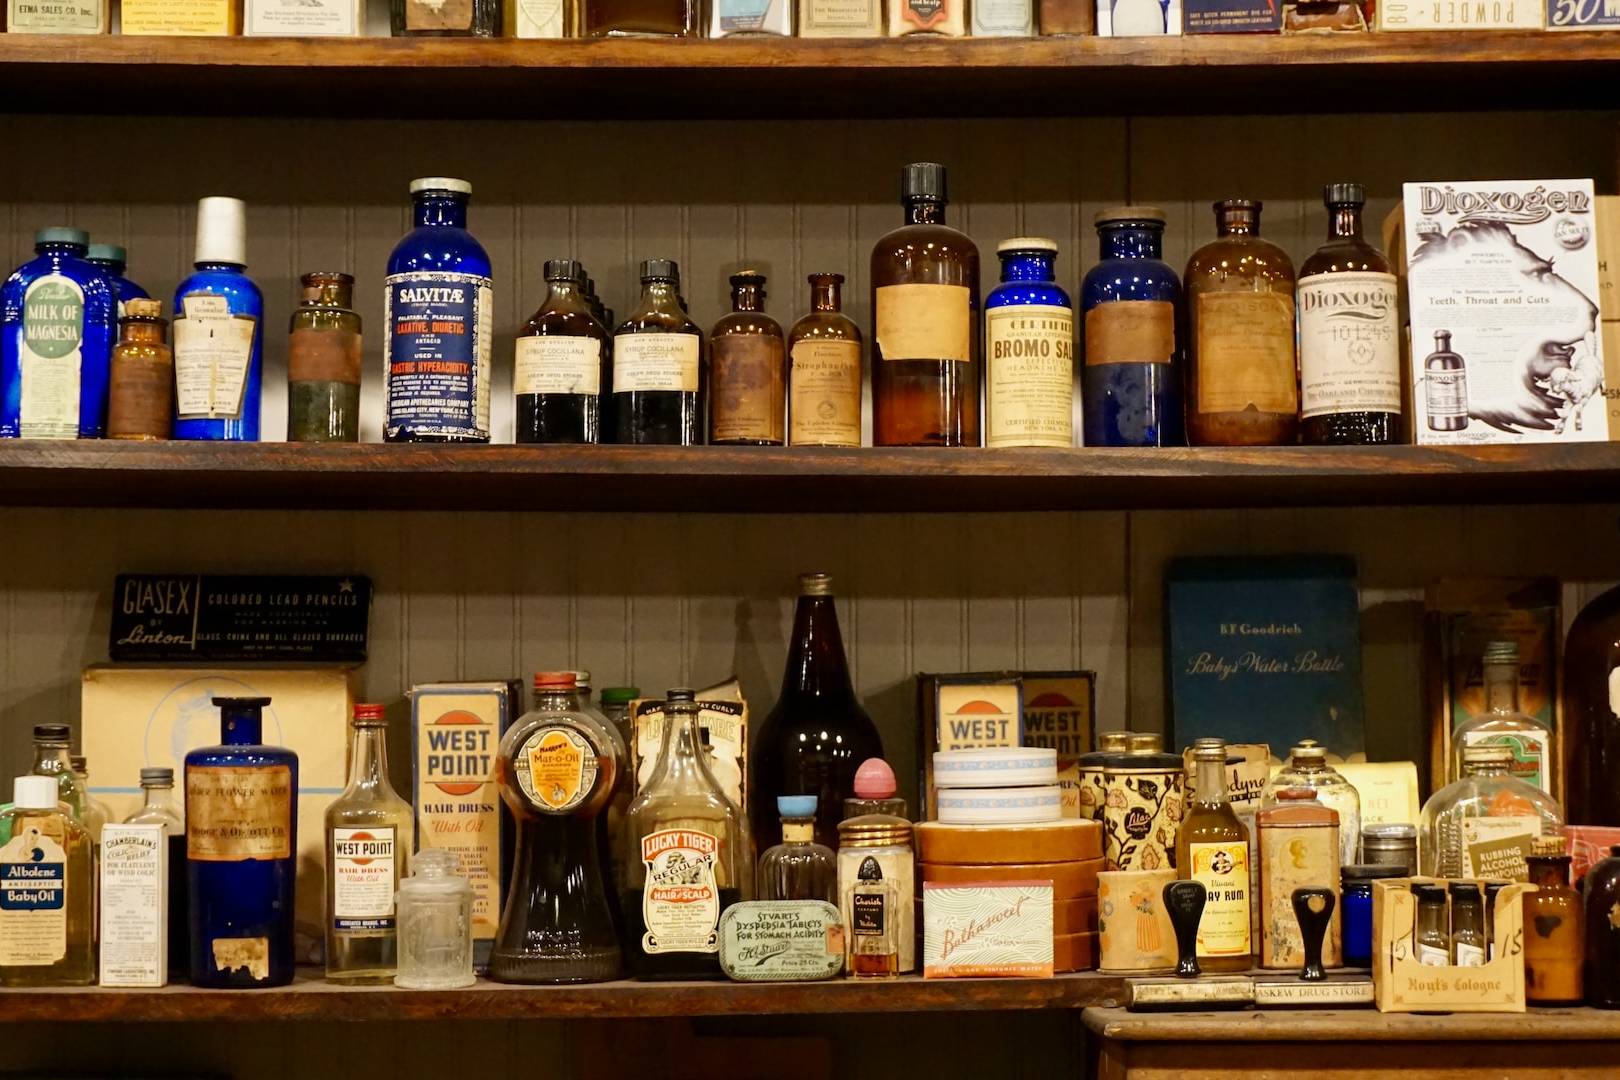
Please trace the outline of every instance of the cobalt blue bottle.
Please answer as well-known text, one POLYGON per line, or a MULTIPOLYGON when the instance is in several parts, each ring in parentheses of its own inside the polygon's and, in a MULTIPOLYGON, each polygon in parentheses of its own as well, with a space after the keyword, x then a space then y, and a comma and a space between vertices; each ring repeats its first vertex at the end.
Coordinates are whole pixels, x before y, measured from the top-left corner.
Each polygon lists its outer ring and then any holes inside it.
POLYGON ((260 392, 262 373, 263 300, 259 289, 245 273, 245 203, 230 197, 207 197, 199 200, 194 272, 177 286, 173 309, 172 342, 176 384, 174 438, 178 440, 258 441, 260 430, 260 392))
POLYGON ((36 257, 19 267, 0 288, 0 438, 102 438, 105 434, 111 351, 116 339, 116 312, 112 286, 101 271, 84 260, 89 236, 80 229, 53 227, 35 234, 36 257))
POLYGON ((989 293, 984 302, 986 385, 986 447, 1073 446, 1074 346, 1073 309, 1068 295, 1055 282, 1054 264, 1058 245, 1051 239, 1026 237, 1003 241, 996 250, 1001 263, 1001 283, 989 293))
POLYGON ((139 285, 126 277, 127 253, 125 247, 109 244, 94 243, 89 245, 86 260, 101 270, 111 283, 117 303, 118 317, 123 317, 125 301, 136 298, 148 298, 149 294, 139 285))
POLYGON ((284 985, 292 981, 294 962, 294 906, 297 847, 298 758, 291 750, 262 744, 262 715, 271 698, 216 698, 212 702, 220 711, 223 745, 194 749, 185 756, 187 869, 191 922, 191 980, 196 987, 249 988, 284 985))
POLYGON ((385 372, 387 385, 384 436, 388 442, 488 442, 492 367, 492 271, 489 256, 465 228, 471 183, 441 176, 416 179, 409 184, 414 206, 414 228, 403 237, 390 256, 385 283, 385 372))
POLYGON ((1181 284, 1175 272, 1161 259, 1165 212, 1153 206, 1125 206, 1104 210, 1096 215, 1101 261, 1084 276, 1080 303, 1084 314, 1084 362, 1082 370, 1083 429, 1085 445, 1127 447, 1185 445, 1180 397, 1176 333, 1182 298, 1181 284))

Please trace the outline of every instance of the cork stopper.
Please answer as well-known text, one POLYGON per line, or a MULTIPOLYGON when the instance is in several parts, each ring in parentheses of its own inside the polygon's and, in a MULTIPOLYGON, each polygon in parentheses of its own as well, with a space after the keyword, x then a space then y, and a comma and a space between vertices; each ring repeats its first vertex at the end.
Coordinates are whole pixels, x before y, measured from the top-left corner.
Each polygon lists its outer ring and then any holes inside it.
POLYGON ((150 319, 162 319, 162 300, 149 298, 133 298, 125 302, 125 318, 150 319))

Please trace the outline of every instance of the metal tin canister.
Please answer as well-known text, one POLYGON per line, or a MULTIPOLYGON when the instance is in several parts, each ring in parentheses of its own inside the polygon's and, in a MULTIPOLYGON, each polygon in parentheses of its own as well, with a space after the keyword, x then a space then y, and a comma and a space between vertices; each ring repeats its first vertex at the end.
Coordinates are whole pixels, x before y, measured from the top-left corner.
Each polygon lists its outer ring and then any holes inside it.
POLYGON ((1395 866, 1404 868, 1407 877, 1418 873, 1417 831, 1415 826, 1408 824, 1374 824, 1365 826, 1361 829, 1361 860, 1364 865, 1395 866))
POLYGON ((1182 818, 1185 788, 1185 769, 1181 756, 1162 751, 1162 735, 1133 735, 1128 752, 1109 755, 1103 765, 1103 805, 1100 819, 1103 823, 1105 870, 1156 870, 1175 867, 1176 836, 1182 818))
POLYGON ((1099 733, 1097 737, 1098 749, 1077 757, 1079 791, 1078 796, 1079 818, 1083 820, 1100 820, 1104 799, 1103 781, 1105 763, 1111 755, 1128 751, 1130 733, 1125 731, 1108 731, 1099 733))
POLYGON ((1104 871, 1099 874, 1098 897, 1099 911, 1100 971, 1111 974, 1156 974, 1174 971, 1177 959, 1177 946, 1173 928, 1163 901, 1164 887, 1176 879, 1176 870, 1169 868, 1148 871, 1104 871))

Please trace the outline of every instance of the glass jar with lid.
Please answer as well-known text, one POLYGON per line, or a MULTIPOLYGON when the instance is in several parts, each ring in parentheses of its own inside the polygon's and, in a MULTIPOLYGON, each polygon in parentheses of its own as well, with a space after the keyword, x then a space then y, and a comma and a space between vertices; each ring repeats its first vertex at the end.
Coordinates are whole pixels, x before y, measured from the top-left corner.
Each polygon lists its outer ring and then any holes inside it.
POLYGON ((1417 829, 1415 825, 1402 823, 1381 823, 1363 826, 1361 833, 1362 858, 1365 864, 1395 867, 1400 869, 1404 875, 1410 876, 1418 872, 1418 854, 1417 829))
MULTIPOLYGON (((898 975, 915 971, 915 872, 912 823, 903 818, 886 814, 868 814, 846 819, 839 823, 838 876, 839 903, 846 927, 854 927, 853 910, 856 887, 862 883, 861 870, 868 857, 875 859, 884 881, 894 884, 899 940, 898 975)), ((853 964, 846 961, 846 973, 853 974, 853 964)), ((850 941, 853 934, 846 934, 846 941, 850 941)))
POLYGON ((1277 805, 1279 791, 1284 788, 1299 787, 1312 789, 1322 804, 1338 812, 1340 825, 1339 840, 1341 866, 1357 862, 1357 847, 1360 834, 1360 798, 1356 788, 1327 762, 1326 749, 1314 740, 1304 739, 1291 749, 1288 761, 1269 781, 1263 790, 1261 809, 1277 805))
POLYGON ((473 888, 457 871, 458 854, 450 849, 424 848, 411 859, 412 876, 400 882, 396 900, 399 942, 398 965, 394 983, 401 988, 434 990, 453 989, 472 985, 476 980, 473 968, 472 923, 473 888))
POLYGON ((1497 744, 1478 744, 1463 748, 1464 777, 1435 792, 1424 805, 1419 821, 1421 870, 1424 875, 1447 878, 1485 878, 1527 880, 1528 867, 1521 851, 1538 837, 1562 835, 1564 821, 1559 803, 1540 789, 1510 774, 1515 754, 1510 747, 1497 744), (1521 839, 1521 844, 1503 843, 1521 839))

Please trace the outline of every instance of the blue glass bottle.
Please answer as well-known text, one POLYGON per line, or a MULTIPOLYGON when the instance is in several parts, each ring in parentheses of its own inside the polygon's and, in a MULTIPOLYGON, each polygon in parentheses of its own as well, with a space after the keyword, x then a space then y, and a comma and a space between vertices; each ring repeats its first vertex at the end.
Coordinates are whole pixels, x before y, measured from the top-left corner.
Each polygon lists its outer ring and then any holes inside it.
POLYGON ((111 284, 100 270, 85 261, 89 235, 79 229, 56 227, 38 231, 35 240, 36 257, 21 265, 0 288, 0 438, 102 438, 105 434, 111 351, 116 339, 116 308, 111 284))
POLYGON ((1001 263, 1001 283, 989 293, 984 302, 986 385, 986 447, 1073 446, 1074 344, 1073 308, 1067 293, 1055 283, 1056 241, 1044 238, 1025 237, 1003 241, 996 250, 1001 263))
POLYGON ((1183 292, 1177 274, 1161 259, 1165 212, 1153 206, 1108 208, 1095 216, 1102 260, 1083 277, 1081 299, 1084 322, 1082 384, 1084 442, 1089 446, 1180 446, 1185 444, 1179 382, 1177 331, 1183 292))
POLYGON ((388 442, 488 442, 492 367, 492 273, 490 257, 466 229, 466 211, 472 185, 464 180, 431 176, 410 182, 415 227, 403 237, 390 256, 385 283, 385 371, 387 380, 384 437, 388 442))
POLYGON ((118 245, 95 243, 89 245, 86 260, 101 270, 111 283, 117 304, 118 317, 123 317, 125 301, 136 298, 148 298, 149 294, 142 287, 125 276, 127 265, 127 253, 125 248, 118 245))
POLYGON ((191 750, 185 757, 187 866, 191 924, 191 980, 196 987, 247 988, 283 985, 292 982, 294 959, 294 904, 297 852, 298 757, 291 750, 262 744, 263 711, 270 698, 216 698, 212 702, 220 709, 222 745, 191 750))
POLYGON ((176 386, 175 440, 258 441, 260 430, 260 391, 262 374, 263 300, 259 289, 245 272, 245 203, 235 198, 209 197, 199 200, 194 272, 179 284, 174 297, 172 333, 176 386))

